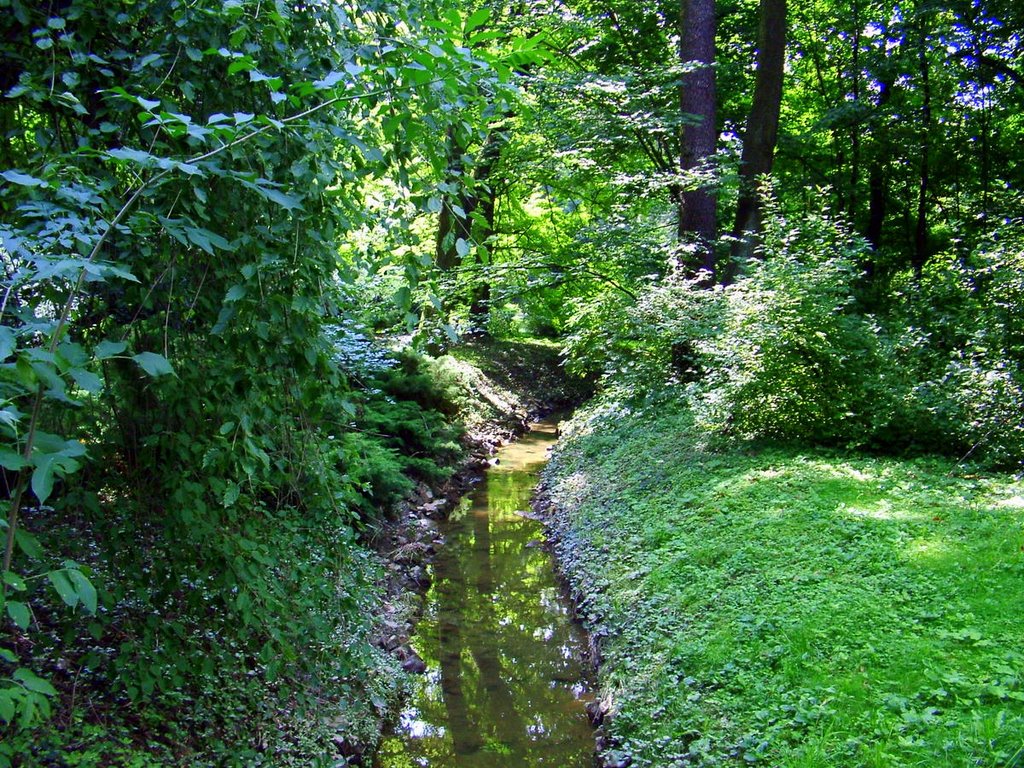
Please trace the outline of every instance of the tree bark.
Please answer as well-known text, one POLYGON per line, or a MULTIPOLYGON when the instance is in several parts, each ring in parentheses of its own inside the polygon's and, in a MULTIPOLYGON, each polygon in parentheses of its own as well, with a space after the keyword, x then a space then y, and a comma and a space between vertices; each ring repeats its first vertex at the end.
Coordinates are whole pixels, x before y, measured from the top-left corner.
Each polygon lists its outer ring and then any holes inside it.
POLYGON ((757 178, 772 172, 777 138, 783 86, 786 39, 786 0, 761 0, 755 87, 744 134, 740 168, 739 198, 733 231, 732 262, 726 275, 727 279, 731 278, 740 261, 753 256, 761 223, 761 209, 757 178))
MULTIPOLYGON (((435 265, 443 272, 450 272, 463 264, 463 259, 458 250, 458 240, 481 247, 486 247, 487 240, 493 235, 496 204, 491 176, 510 137, 506 128, 496 127, 489 132, 472 173, 472 178, 467 178, 462 161, 463 147, 459 146, 453 132, 449 131, 450 153, 448 183, 457 186, 458 191, 444 195, 439 214, 435 245, 435 265)), ((470 315, 475 335, 485 334, 489 312, 490 288, 483 274, 470 290, 470 315)))
POLYGON ((439 214, 435 248, 435 264, 441 271, 450 271, 459 265, 460 259, 457 252, 456 243, 459 238, 470 241, 470 216, 474 202, 466 187, 462 157, 465 150, 459 143, 453 128, 448 129, 448 146, 449 162, 446 182, 459 190, 455 193, 450 193, 442 195, 442 206, 439 214))
POLYGON ((851 10, 853 26, 851 60, 851 92, 855 110, 850 132, 851 161, 849 181, 848 216, 851 221, 856 221, 857 217, 859 200, 860 166, 860 138, 861 124, 859 108, 861 95, 861 73, 860 53, 863 24, 861 18, 859 3, 854 0, 851 10))
POLYGON ((869 174, 869 213, 866 237, 875 252, 881 247, 884 223, 887 211, 887 193, 885 175, 885 162, 886 154, 889 150, 885 142, 886 130, 883 126, 886 119, 885 110, 891 97, 892 83, 889 78, 883 76, 878 79, 879 92, 873 142, 875 149, 869 174))
MULTIPOLYGON (((509 139, 508 131, 501 128, 494 128, 490 132, 482 150, 480 161, 474 172, 475 187, 473 208, 478 214, 473 222, 472 233, 477 244, 491 254, 491 247, 488 242, 495 230, 496 196, 492 175, 503 150, 509 139)), ((469 311, 471 322, 477 334, 486 335, 489 317, 490 287, 485 271, 482 271, 480 277, 471 290, 469 311)))
POLYGON ((920 277, 928 256, 927 249, 928 232, 927 199, 929 192, 930 170, 930 146, 932 115, 930 73, 927 52, 927 39, 928 33, 926 17, 923 13, 919 16, 918 43, 919 71, 921 80, 922 98, 921 154, 918 193, 917 217, 915 229, 913 260, 912 264, 915 276, 920 277))
MULTIPOLYGON (((715 37, 716 25, 714 0, 680 0, 680 61, 684 64, 692 63, 697 65, 697 69, 682 76, 680 84, 680 109, 684 116, 692 116, 692 121, 683 126, 680 150, 680 168, 685 175, 700 168, 714 156, 717 142, 715 62, 715 37)), ((698 252, 692 262, 685 265, 689 271, 706 270, 713 278, 715 267, 713 244, 717 233, 717 202, 715 192, 707 187, 683 190, 680 197, 679 226, 680 233, 696 236, 698 252)))

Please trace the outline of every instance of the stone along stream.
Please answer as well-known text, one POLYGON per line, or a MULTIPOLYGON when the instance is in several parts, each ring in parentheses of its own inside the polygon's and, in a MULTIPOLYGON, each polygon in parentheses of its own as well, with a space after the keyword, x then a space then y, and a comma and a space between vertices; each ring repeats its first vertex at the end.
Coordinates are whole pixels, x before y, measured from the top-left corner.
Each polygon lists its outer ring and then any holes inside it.
POLYGON ((424 613, 411 644, 429 667, 416 681, 416 687, 392 732, 386 735, 376 757, 375 768, 530 768, 534 766, 589 768, 594 765, 594 734, 584 710, 590 691, 589 673, 581 659, 586 640, 571 619, 571 608, 559 590, 550 556, 540 545, 542 525, 524 516, 556 432, 555 420, 535 424, 532 432, 498 452, 499 463, 489 469, 480 483, 456 506, 443 530, 447 543, 438 555, 424 613))

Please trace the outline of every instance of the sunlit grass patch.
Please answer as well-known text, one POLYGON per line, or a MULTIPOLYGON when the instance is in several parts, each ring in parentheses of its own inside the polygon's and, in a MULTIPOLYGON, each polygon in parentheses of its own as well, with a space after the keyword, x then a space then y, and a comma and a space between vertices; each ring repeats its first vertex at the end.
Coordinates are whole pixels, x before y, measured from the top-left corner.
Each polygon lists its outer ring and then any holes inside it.
POLYGON ((1010 476, 956 477, 949 462, 930 459, 903 460, 758 446, 714 452, 690 440, 690 417, 680 409, 630 413, 607 405, 577 417, 582 428, 560 447, 547 472, 561 555, 582 596, 584 615, 607 637, 601 685, 617 711, 611 730, 638 766, 715 765, 740 762, 779 766, 1008 766, 1024 760, 1024 485, 1010 476))

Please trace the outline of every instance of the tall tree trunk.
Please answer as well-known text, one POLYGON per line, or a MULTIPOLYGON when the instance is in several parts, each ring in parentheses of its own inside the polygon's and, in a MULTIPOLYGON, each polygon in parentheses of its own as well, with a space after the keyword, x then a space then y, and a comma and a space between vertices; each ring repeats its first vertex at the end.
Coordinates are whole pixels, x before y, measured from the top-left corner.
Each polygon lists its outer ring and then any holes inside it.
POLYGON ((747 120, 740 166, 740 182, 736 216, 733 231, 732 262, 725 276, 727 280, 731 278, 740 260, 752 257, 761 225, 761 209, 757 178, 772 171, 778 130, 783 86, 786 39, 786 0, 761 0, 755 85, 751 107, 747 120))
POLYGON ((442 205, 438 220, 438 226, 435 245, 435 265, 445 273, 457 267, 460 261, 456 244, 459 239, 469 241, 470 235, 472 200, 466 189, 462 158, 465 148, 461 146, 453 128, 448 129, 448 148, 449 162, 446 182, 459 190, 455 193, 449 193, 442 196, 442 205))
MULTIPOLYGON (((683 127, 680 157, 680 167, 684 174, 697 170, 714 156, 717 141, 715 72, 713 66, 715 58, 715 35, 716 25, 714 0, 680 0, 680 60, 683 64, 696 63, 697 69, 682 76, 680 87, 680 109, 684 116, 690 116, 691 120, 683 127)), ((699 253, 686 267, 693 273, 703 268, 713 277, 715 270, 713 243, 717 234, 717 201, 714 191, 706 187, 683 190, 679 215, 680 232, 696 236, 699 253)))
MULTIPOLYGON (((474 172, 476 201, 473 206, 478 215, 474 217, 472 233, 479 248, 484 248, 490 256, 492 247, 488 241, 494 233, 496 205, 496 195, 493 174, 502 152, 509 139, 508 131, 501 128, 494 128, 490 132, 482 150, 480 161, 474 172)), ((473 328, 477 334, 486 335, 489 317, 490 286, 484 269, 471 291, 470 300, 470 317, 473 328)))
MULTIPOLYGON (((488 240, 494 232, 495 203, 492 174, 509 139, 508 130, 496 126, 490 131, 480 153, 480 157, 473 170, 472 179, 467 178, 462 161, 464 148, 459 145, 453 132, 449 130, 449 164, 448 183, 457 186, 458 191, 444 195, 439 215, 435 246, 435 265, 443 272, 450 272, 461 266, 464 260, 458 246, 459 239, 478 248, 486 248, 488 240)), ((470 314, 475 335, 485 335, 489 313, 490 289, 483 271, 470 291, 470 314)))
POLYGON ((922 116, 920 170, 918 190, 918 199, 913 258, 913 269, 916 276, 920 277, 927 258, 928 223, 927 214, 927 197, 929 192, 931 124, 932 120, 930 75, 927 51, 927 37, 928 33, 926 17, 922 12, 919 17, 918 55, 922 94, 922 116))
POLYGON ((851 91, 855 112, 850 134, 851 160, 849 182, 849 192, 847 213, 851 221, 856 221, 859 199, 858 190, 860 178, 860 136, 861 124, 859 111, 855 108, 859 107, 861 94, 861 71, 860 56, 861 38, 863 25, 857 0, 853 0, 851 9, 853 27, 851 61, 851 91))
POLYGON ((985 92, 982 97, 979 119, 980 124, 981 162, 981 183, 982 205, 981 213, 987 216, 991 207, 992 167, 991 148, 992 126, 991 116, 992 112, 989 93, 985 92))
POLYGON ((885 179, 885 161, 887 149, 885 145, 886 130, 884 126, 886 118, 885 111, 891 97, 892 83, 890 77, 880 77, 878 81, 879 91, 873 141, 875 149, 869 174, 869 216, 866 237, 875 252, 882 246, 882 236, 887 206, 887 193, 885 179))

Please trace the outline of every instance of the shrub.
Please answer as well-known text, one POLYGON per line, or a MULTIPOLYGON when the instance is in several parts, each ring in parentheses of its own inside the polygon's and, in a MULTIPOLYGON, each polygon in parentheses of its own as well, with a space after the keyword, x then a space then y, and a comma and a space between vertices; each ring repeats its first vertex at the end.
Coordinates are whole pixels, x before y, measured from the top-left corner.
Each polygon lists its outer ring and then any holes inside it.
POLYGON ((698 416, 708 429, 747 438, 762 437, 828 443, 865 443, 871 432, 874 413, 878 406, 880 364, 878 330, 872 319, 856 312, 855 289, 861 273, 856 264, 867 246, 826 215, 808 216, 796 227, 774 210, 767 218, 763 241, 763 258, 749 274, 725 289, 720 331, 697 345, 708 376, 698 385, 698 416))

